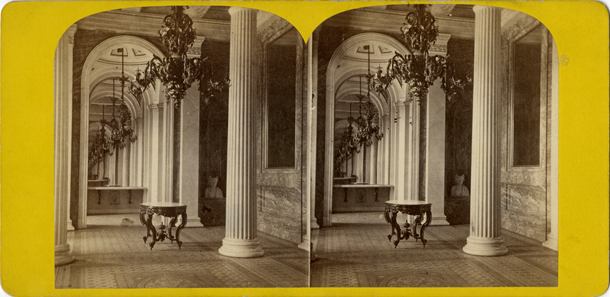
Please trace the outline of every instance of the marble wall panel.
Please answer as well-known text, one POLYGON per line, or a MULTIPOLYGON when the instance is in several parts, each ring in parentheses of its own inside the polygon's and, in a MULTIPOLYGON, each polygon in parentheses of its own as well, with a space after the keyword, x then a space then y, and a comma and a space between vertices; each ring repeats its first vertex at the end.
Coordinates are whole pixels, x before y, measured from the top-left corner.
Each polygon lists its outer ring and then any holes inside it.
POLYGON ((502 187, 502 228, 543 242, 546 238, 546 192, 543 188, 525 185, 520 185, 504 184, 502 187))
POLYGON ((301 231, 302 227, 301 216, 301 198, 300 191, 290 188, 269 187, 261 186, 258 192, 257 214, 258 230, 295 243, 301 243, 301 231))

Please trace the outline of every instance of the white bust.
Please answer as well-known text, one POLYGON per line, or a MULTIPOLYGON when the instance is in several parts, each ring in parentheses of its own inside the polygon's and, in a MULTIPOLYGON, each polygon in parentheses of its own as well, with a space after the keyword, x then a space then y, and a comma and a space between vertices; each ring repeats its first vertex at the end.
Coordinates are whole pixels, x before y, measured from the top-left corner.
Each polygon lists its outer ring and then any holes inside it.
POLYGON ((456 184, 452 186, 451 191, 451 196, 454 197, 470 197, 469 193, 468 188, 464 185, 463 184, 465 177, 464 175, 455 175, 455 182, 456 184))
POLYGON ((214 176, 214 177, 210 176, 208 180, 208 187, 205 189, 204 198, 224 198, 222 190, 218 187, 217 186, 218 180, 218 176, 214 176))

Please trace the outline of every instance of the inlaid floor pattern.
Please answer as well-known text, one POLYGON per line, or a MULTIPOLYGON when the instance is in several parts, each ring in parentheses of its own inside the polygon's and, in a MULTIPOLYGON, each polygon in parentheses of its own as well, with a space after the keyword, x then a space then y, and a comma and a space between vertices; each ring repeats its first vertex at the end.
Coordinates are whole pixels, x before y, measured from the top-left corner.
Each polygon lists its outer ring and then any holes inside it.
POLYGON ((445 226, 429 226, 425 231, 425 236, 428 241, 425 248, 412 238, 406 241, 401 241, 397 248, 386 238, 392 228, 377 214, 345 214, 333 215, 333 226, 312 232, 315 258, 311 266, 311 287, 553 287, 557 286, 558 253, 541 246, 541 243, 504 230, 501 232, 508 250, 508 255, 497 257, 481 257, 465 254, 462 249, 469 234, 469 225, 445 226))
POLYGON ((309 252, 298 249, 297 245, 259 232, 258 236, 265 253, 264 257, 250 259, 225 257, 218 253, 225 235, 224 227, 195 227, 182 229, 180 236, 183 243, 179 251, 177 244, 169 241, 157 242, 152 251, 143 240, 146 230, 145 226, 141 225, 137 215, 121 215, 120 217, 106 216, 90 217, 88 229, 68 232, 69 241, 76 261, 68 265, 56 267, 55 276, 56 288, 193 288, 236 287, 308 287, 309 252), (130 226, 119 226, 123 218, 127 218, 135 222, 130 226))

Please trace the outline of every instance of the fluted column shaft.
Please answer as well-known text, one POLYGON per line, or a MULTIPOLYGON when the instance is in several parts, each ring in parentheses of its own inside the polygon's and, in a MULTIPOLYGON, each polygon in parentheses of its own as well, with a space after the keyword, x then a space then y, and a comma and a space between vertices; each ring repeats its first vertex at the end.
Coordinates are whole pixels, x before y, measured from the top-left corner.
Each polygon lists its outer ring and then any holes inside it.
POLYGON ((408 103, 401 101, 395 103, 397 112, 396 129, 397 133, 396 144, 396 178, 394 184, 395 188, 393 200, 407 200, 407 196, 406 193, 408 189, 408 185, 406 184, 407 178, 407 168, 410 164, 408 161, 408 155, 407 140, 409 120, 407 108, 408 103))
POLYGON ((71 153, 72 101, 72 81, 73 39, 76 29, 76 25, 72 25, 64 34, 61 38, 56 49, 55 56, 55 67, 54 74, 55 86, 54 95, 55 123, 54 122, 55 141, 54 145, 55 153, 54 215, 55 248, 55 266, 69 263, 74 260, 67 239, 68 213, 70 198, 71 153))
POLYGON ((419 182, 420 138, 420 98, 413 98, 410 102, 409 107, 407 131, 408 135, 406 152, 407 158, 407 173, 406 177, 407 179, 405 183, 407 185, 406 194, 406 200, 413 200, 417 201, 419 198, 419 182))
POLYGON ((150 114, 150 148, 148 171, 148 178, 149 182, 148 189, 148 202, 155 202, 164 201, 160 190, 161 184, 162 186, 160 160, 162 160, 162 143, 160 135, 162 130, 162 126, 163 118, 162 119, 163 108, 163 104, 150 104, 149 106, 150 114))
POLYGON ((368 174, 367 181, 371 184, 377 184, 377 170, 378 166, 377 161, 378 155, 378 144, 379 142, 377 138, 374 138, 370 147, 369 160, 368 159, 369 165, 367 166, 368 168, 368 174))
POLYGON ((475 13, 475 43, 473 111, 472 152, 470 235, 463 250, 468 254, 488 256, 502 255, 507 253, 507 249, 504 245, 501 236, 500 158, 500 128, 499 124, 500 106, 500 79, 499 75, 501 31, 500 27, 501 15, 499 9, 487 6, 475 6, 473 9, 475 13))
POLYGON ((255 81, 256 15, 255 11, 247 8, 233 7, 228 10, 231 16, 230 58, 230 77, 228 120, 229 124, 228 133, 227 193, 225 237, 219 252, 224 255, 234 257, 256 257, 264 254, 257 237, 256 191, 255 184, 256 173, 255 166, 255 145, 254 122, 255 108, 257 101, 255 81))

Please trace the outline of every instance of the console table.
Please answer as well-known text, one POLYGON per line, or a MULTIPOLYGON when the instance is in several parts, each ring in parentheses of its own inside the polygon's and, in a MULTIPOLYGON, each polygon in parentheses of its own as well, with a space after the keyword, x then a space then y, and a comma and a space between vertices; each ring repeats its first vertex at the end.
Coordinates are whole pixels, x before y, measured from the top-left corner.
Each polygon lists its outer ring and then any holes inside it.
POLYGON ((380 188, 391 188, 394 186, 382 184, 371 184, 361 183, 357 183, 355 184, 336 184, 332 186, 335 188, 343 188, 344 190, 344 202, 347 202, 348 193, 348 189, 362 189, 373 188, 375 191, 374 201, 377 202, 378 200, 378 193, 380 188))
POLYGON ((394 243, 396 249, 401 239, 407 240, 411 236, 417 240, 421 238, 424 248, 427 241, 424 237, 424 229, 430 224, 432 216, 431 211, 431 203, 423 201, 390 200, 389 200, 385 202, 385 210, 384 215, 386 222, 391 224, 392 228, 392 233, 388 237, 389 241, 394 243), (407 220, 403 230, 401 227, 396 221, 397 213, 399 212, 415 216, 416 217, 411 230, 409 229, 410 225, 407 220), (421 224, 420 234, 417 233, 417 226, 421 224), (422 223, 422 216, 425 215, 425 221, 422 223), (392 240, 395 234, 396 238, 392 240))
POLYGON ((91 190, 97 190, 98 194, 98 204, 101 204, 102 195, 102 191, 120 191, 127 190, 129 194, 129 199, 128 204, 131 204, 132 198, 132 191, 135 190, 143 190, 147 189, 143 187, 119 186, 97 186, 95 187, 89 187, 86 189, 91 190))
POLYGON ((140 222, 147 227, 147 234, 143 238, 144 242, 147 242, 148 237, 152 237, 152 242, 149 243, 151 251, 157 241, 163 242, 166 238, 170 239, 172 244, 175 239, 180 249, 183 242, 179 240, 180 230, 186 225, 187 219, 186 208, 187 206, 183 204, 170 202, 149 202, 140 204, 140 222), (159 235, 152 223, 152 218, 154 214, 170 218, 168 233, 165 230, 165 226, 161 223, 159 235), (175 238, 172 234, 172 229, 175 225, 178 216, 180 216, 182 223, 177 227, 175 238))

